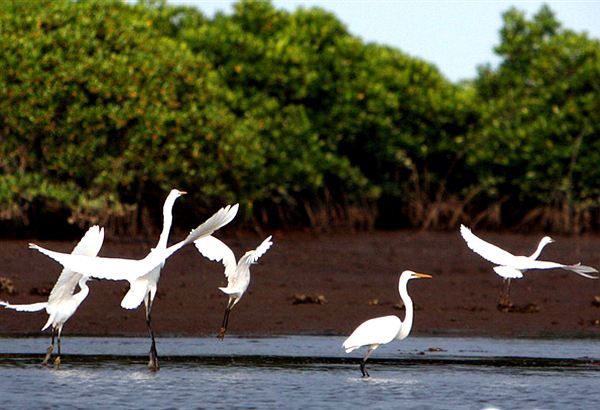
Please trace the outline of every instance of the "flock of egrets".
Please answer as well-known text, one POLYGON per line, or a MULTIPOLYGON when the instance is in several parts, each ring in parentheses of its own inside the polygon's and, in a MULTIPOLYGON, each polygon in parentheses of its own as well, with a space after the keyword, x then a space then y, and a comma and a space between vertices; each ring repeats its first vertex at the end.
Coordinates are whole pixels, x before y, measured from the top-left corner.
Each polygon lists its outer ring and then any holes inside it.
MULTIPOLYGON (((104 229, 92 225, 70 254, 52 251, 35 244, 28 245, 61 264, 63 269, 46 302, 29 304, 11 304, 0 300, 0 305, 13 310, 31 312, 45 310, 49 317, 42 330, 52 327, 52 339, 42 363, 46 365, 52 355, 56 338, 59 351, 53 363, 57 369, 60 364, 61 346, 60 341, 62 329, 65 323, 74 313, 90 292, 86 282, 91 278, 119 281, 126 280, 131 286, 121 302, 121 306, 126 309, 136 309, 144 301, 146 312, 146 322, 151 339, 148 368, 155 371, 159 369, 156 345, 151 323, 151 313, 161 270, 169 257, 186 245, 193 243, 204 257, 223 264, 228 285, 219 289, 229 296, 218 337, 223 339, 227 329, 230 311, 239 301, 248 287, 250 280, 250 267, 272 246, 271 236, 267 237, 256 249, 245 253, 237 262, 233 253, 227 245, 211 234, 233 220, 237 213, 238 204, 222 208, 195 229, 183 240, 171 246, 167 246, 172 220, 172 209, 176 199, 186 192, 173 189, 169 194, 163 206, 163 227, 157 246, 151 249, 147 256, 138 260, 97 256, 104 241, 104 229), (77 285, 80 291, 75 292, 77 285)), ((591 279, 598 279, 596 268, 579 264, 567 265, 554 262, 537 260, 545 246, 554 241, 547 236, 541 239, 535 252, 529 256, 516 256, 474 235, 469 228, 461 225, 460 232, 469 248, 487 260, 495 264, 494 271, 505 280, 499 303, 504 304, 509 303, 510 280, 522 277, 524 271, 534 269, 565 269, 591 279)), ((404 322, 396 316, 384 316, 365 321, 345 340, 342 346, 348 353, 363 346, 367 346, 367 351, 360 364, 363 377, 368 377, 366 362, 371 353, 381 345, 406 338, 410 332, 413 320, 413 303, 407 291, 408 280, 420 278, 431 278, 430 275, 407 270, 400 275, 398 290, 405 307, 404 322)))

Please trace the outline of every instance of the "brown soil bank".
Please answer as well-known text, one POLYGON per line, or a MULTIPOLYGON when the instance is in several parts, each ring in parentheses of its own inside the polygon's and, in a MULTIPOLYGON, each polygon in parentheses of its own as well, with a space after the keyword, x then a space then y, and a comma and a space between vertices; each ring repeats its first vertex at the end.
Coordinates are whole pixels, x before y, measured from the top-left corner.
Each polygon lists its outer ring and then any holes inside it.
MULTIPOLYGON (((585 279, 573 273, 559 270, 526 272, 525 278, 513 282, 511 297, 517 308, 514 312, 501 312, 495 307, 502 281, 492 270, 492 265, 470 251, 458 233, 440 233, 409 231, 316 235, 300 232, 274 232, 274 247, 252 268, 252 280, 249 290, 232 312, 229 325, 229 334, 246 335, 310 334, 349 334, 361 321, 381 315, 396 314, 402 318, 404 313, 396 306, 400 301, 397 289, 398 275, 406 269, 430 273, 434 279, 410 281, 409 291, 416 305, 413 333, 417 335, 600 337, 600 307, 594 298, 600 295, 600 280, 585 279)), ((191 245, 173 256, 164 267, 153 312, 154 329, 157 335, 214 335, 218 331, 227 298, 216 288, 225 284, 222 265, 205 260, 191 245)), ((90 281, 91 292, 76 314, 65 326, 64 334, 101 335, 146 335, 143 307, 133 311, 125 311, 118 305, 128 286, 126 282, 90 281)), ((0 241, 0 276, 10 279, 18 294, 0 293, 0 298, 15 303, 31 303, 45 300, 44 291, 51 288, 60 271, 60 266, 38 253, 27 248, 27 241, 0 241)), ((554 237, 558 241, 544 250, 542 259, 571 263, 580 262, 600 268, 600 237, 554 237)), ((46 319, 45 313, 23 313, 1 309, 0 314, 0 335, 38 334, 46 319)), ((518 254, 530 254, 535 248, 540 236, 475 232, 484 238, 518 254)), ((106 241, 101 256, 143 257, 153 243, 119 243, 106 241)), ((251 235, 224 238, 237 255, 258 245, 263 238, 251 235)), ((44 241, 39 243, 55 250, 70 251, 74 243, 44 241)))

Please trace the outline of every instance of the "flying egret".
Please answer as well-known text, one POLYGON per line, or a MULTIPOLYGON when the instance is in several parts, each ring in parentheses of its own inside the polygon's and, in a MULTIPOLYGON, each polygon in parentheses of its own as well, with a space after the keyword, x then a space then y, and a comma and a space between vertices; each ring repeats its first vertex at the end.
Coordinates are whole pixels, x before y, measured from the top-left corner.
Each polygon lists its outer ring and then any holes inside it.
POLYGON ((345 350, 347 354, 363 346, 369 346, 365 356, 361 362, 360 367, 363 377, 370 377, 366 369, 366 362, 373 351, 383 344, 387 344, 395 339, 402 340, 408 336, 412 327, 413 319, 413 303, 407 291, 407 284, 410 279, 425 278, 431 278, 431 275, 406 270, 400 275, 398 289, 406 310, 404 321, 394 315, 380 317, 368 320, 359 325, 349 337, 344 342, 342 346, 345 350))
POLYGON ((492 269, 505 280, 498 304, 500 306, 511 306, 509 294, 511 279, 522 278, 524 271, 532 269, 551 269, 558 268, 568 270, 590 279, 598 279, 598 277, 588 274, 598 272, 595 268, 581 264, 567 265, 554 262, 537 260, 543 248, 548 244, 554 242, 550 237, 546 236, 542 238, 535 252, 529 256, 516 256, 494 245, 483 240, 472 233, 470 229, 461 224, 460 230, 461 234, 469 248, 485 259, 497 265, 492 269))
MULTIPOLYGON (((69 269, 65 268, 61 273, 56 283, 52 289, 47 302, 28 304, 12 304, 0 301, 1 306, 18 311, 33 312, 45 309, 49 317, 42 329, 43 331, 52 325, 52 334, 51 343, 42 364, 46 365, 54 349, 55 337, 57 337, 58 349, 58 354, 54 361, 56 369, 60 366, 61 346, 61 336, 63 325, 72 316, 89 293, 89 289, 86 283, 89 278, 69 269), (79 285, 79 291, 74 293, 76 285, 79 285)), ((104 229, 93 225, 86 233, 72 251, 72 255, 79 255, 96 256, 101 248, 104 238, 104 229)))
MULTIPOLYGON (((125 309, 136 309, 143 301, 145 305, 146 317, 146 323, 151 340, 148 367, 153 370, 158 370, 159 367, 154 334, 151 324, 151 312, 161 271, 164 266, 164 261, 148 273, 136 279, 132 282, 129 290, 121 302, 121 306, 125 309)), ((176 199, 187 193, 176 189, 172 189, 165 200, 163 207, 163 226, 158 243, 152 252, 166 250, 170 231, 173 219, 172 210, 176 199)))
MULTIPOLYGON (((121 258, 99 257, 66 254, 49 250, 32 243, 29 244, 30 248, 35 249, 61 264, 64 267, 94 278, 112 280, 127 280, 130 285, 130 292, 132 287, 137 290, 142 287, 136 284, 137 279, 144 277, 152 278, 155 271, 161 269, 167 258, 184 246, 204 236, 210 235, 217 230, 231 221, 237 213, 239 205, 235 205, 222 208, 195 229, 183 240, 169 247, 152 249, 146 257, 138 260, 121 258)), ((153 339, 151 349, 149 366, 151 370, 158 370, 155 344, 153 339)), ((144 292, 141 297, 147 297, 144 292)), ((128 298, 127 294, 124 299, 128 298)))
POLYGON ((267 237, 256 249, 246 252, 236 264, 235 256, 231 249, 224 243, 218 239, 212 236, 206 236, 195 241, 194 243, 199 252, 204 256, 209 259, 217 262, 221 261, 225 268, 225 275, 228 281, 227 287, 220 287, 219 289, 230 297, 226 307, 223 321, 218 336, 222 340, 224 337, 227 329, 230 311, 238 303, 249 286, 250 280, 250 266, 256 262, 272 245, 272 236, 267 237))

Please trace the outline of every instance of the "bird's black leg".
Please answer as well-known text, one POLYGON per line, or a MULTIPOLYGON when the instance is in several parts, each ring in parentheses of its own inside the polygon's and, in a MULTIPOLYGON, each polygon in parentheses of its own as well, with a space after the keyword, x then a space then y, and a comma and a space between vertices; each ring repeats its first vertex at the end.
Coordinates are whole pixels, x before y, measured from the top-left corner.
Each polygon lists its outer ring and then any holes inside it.
POLYGON ((363 378, 367 377, 371 377, 370 376, 366 368, 366 362, 369 357, 378 345, 374 345, 376 346, 374 348, 373 345, 369 347, 365 356, 361 362, 360 368, 362 373, 363 378))
POLYGON ((148 368, 153 371, 158 371, 159 369, 158 358, 156 346, 155 341, 155 337, 151 325, 151 314, 152 302, 150 302, 150 293, 148 297, 149 302, 147 306, 146 315, 146 322, 151 340, 151 346, 149 356, 148 368))
POLYGON ((366 369, 366 361, 364 358, 361 362, 360 367, 360 369, 362 373, 362 377, 370 377, 370 376, 366 369))
POLYGON ((61 330, 59 327, 57 334, 57 338, 58 354, 54 361, 55 369, 58 369, 61 363, 61 330))
POLYGON ((52 329, 51 344, 52 345, 48 346, 46 355, 42 363, 42 365, 46 366, 48 361, 50 358, 54 348, 54 344, 55 336, 56 329, 53 327, 52 329))
POLYGON ((222 340, 223 340, 224 337, 227 329, 230 312, 233 305, 233 300, 234 299, 230 298, 229 299, 225 312, 221 328, 217 337, 222 340))

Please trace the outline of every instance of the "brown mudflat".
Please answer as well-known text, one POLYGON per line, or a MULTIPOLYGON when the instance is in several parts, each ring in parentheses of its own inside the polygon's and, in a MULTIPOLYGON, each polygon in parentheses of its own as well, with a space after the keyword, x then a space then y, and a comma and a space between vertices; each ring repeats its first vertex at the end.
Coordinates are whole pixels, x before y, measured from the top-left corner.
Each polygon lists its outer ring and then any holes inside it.
MULTIPOLYGON (((600 292, 600 280, 589 280, 569 271, 526 271, 525 278, 513 281, 511 296, 515 308, 499 311, 496 306, 502 282, 492 269, 492 265, 470 251, 458 233, 444 233, 403 230, 391 232, 316 234, 301 232, 277 232, 273 233, 274 245, 252 269, 252 279, 249 290, 231 313, 228 334, 261 336, 284 334, 348 335, 360 322, 372 317, 395 314, 403 318, 397 287, 398 276, 405 268, 434 275, 432 280, 414 280, 409 283, 409 291, 416 305, 413 335, 493 336, 600 337, 600 303, 593 303, 600 292)), ((153 311, 154 330, 158 336, 194 336, 217 335, 227 299, 216 287, 226 284, 222 265, 203 259, 193 246, 189 246, 169 259, 163 271, 153 311)), ((128 336, 146 335, 143 306, 133 311, 122 310, 120 301, 128 287, 127 282, 89 281, 91 292, 76 314, 65 326, 64 334, 128 336)), ((0 293, 0 299, 16 303, 32 303, 45 300, 43 293, 51 288, 61 269, 59 265, 27 247, 27 240, 0 240, 0 277, 9 278, 18 294, 0 293)), ((600 236, 571 237, 555 236, 557 242, 545 248, 541 259, 570 263, 580 262, 600 268, 600 236)), ((47 317, 45 313, 23 313, 0 309, 0 335, 38 335, 47 317)), ((475 233, 517 254, 531 254, 541 236, 485 232, 475 233)), ((107 240, 99 255, 138 258, 143 257, 155 242, 121 243, 107 240)), ((259 244, 264 237, 244 234, 224 239, 238 256, 259 244)), ((70 252, 75 242, 37 241, 50 249, 70 252)))

